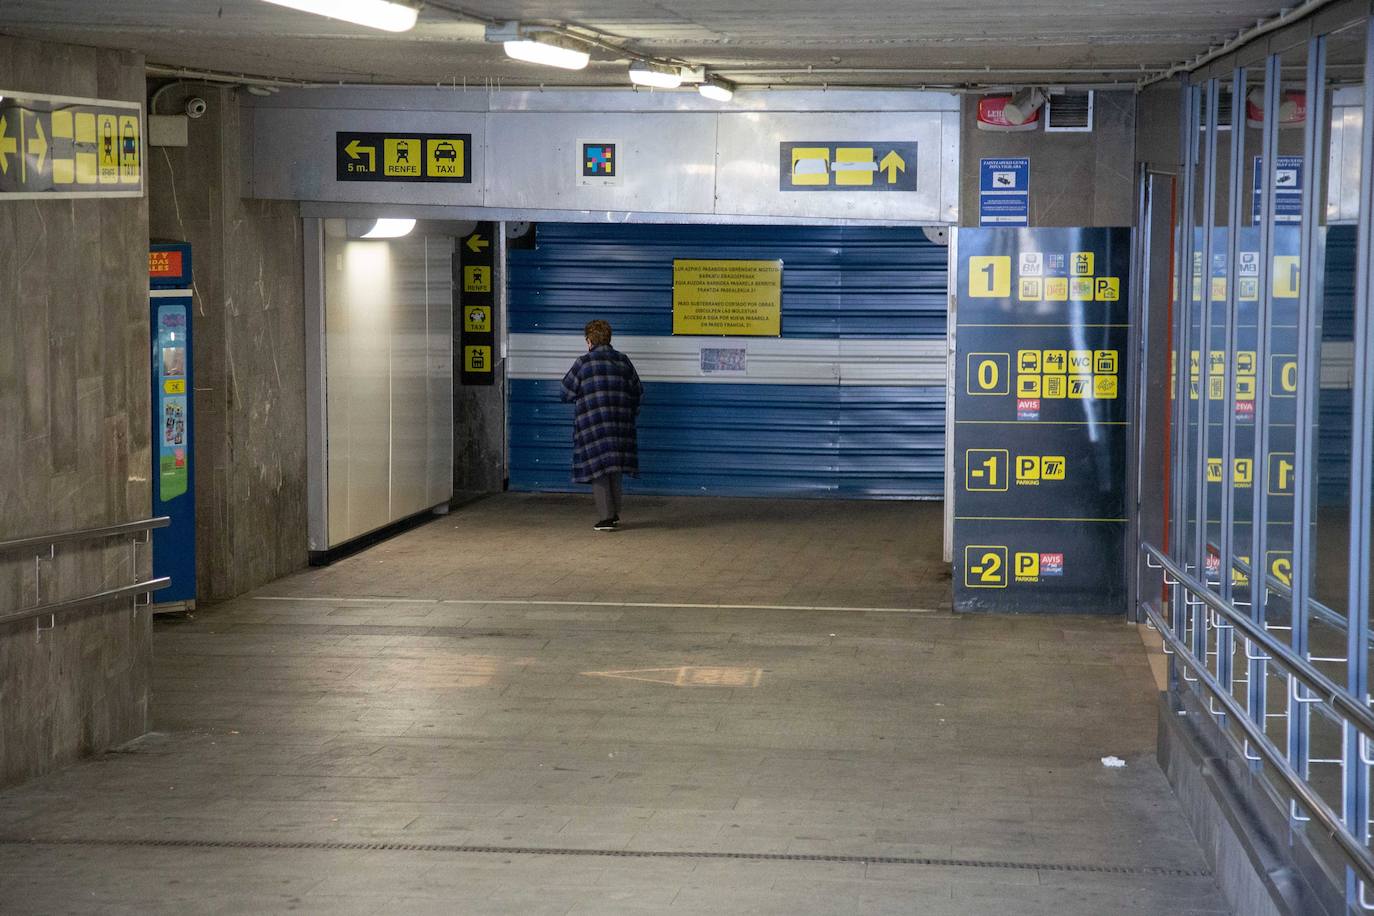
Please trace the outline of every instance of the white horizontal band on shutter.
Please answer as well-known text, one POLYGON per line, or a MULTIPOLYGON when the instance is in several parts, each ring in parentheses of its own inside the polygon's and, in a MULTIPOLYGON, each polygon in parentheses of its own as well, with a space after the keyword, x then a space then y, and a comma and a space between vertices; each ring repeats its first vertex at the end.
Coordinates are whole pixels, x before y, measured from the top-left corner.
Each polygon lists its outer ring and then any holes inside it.
MULTIPOLYGON (((643 381, 746 384, 799 385, 828 384, 890 386, 943 387, 946 383, 946 346, 944 340, 895 339, 842 339, 655 337, 616 337, 612 344, 630 357, 643 381), (700 349, 715 347, 744 347, 747 351, 747 375, 703 376, 700 371, 700 349)), ((561 379, 577 356, 586 351, 585 339, 577 335, 513 334, 509 337, 508 366, 510 377, 520 379, 561 379)))

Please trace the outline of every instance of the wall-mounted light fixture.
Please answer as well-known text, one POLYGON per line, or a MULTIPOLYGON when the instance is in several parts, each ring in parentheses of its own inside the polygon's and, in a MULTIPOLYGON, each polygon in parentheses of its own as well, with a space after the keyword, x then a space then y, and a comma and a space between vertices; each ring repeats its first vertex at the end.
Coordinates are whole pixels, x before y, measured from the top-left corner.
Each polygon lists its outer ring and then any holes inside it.
POLYGON ((273 4, 386 31, 395 32, 409 31, 415 26, 418 16, 418 6, 396 0, 264 0, 273 4))

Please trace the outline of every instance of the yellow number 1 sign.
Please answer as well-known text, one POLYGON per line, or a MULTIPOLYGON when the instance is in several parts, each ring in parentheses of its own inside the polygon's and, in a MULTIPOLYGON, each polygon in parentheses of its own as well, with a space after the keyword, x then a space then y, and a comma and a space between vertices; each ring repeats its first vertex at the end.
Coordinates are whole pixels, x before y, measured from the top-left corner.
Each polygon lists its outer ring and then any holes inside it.
POLYGON ((1011 258, 1007 256, 971 256, 969 260, 969 287, 968 294, 970 298, 1008 298, 1011 294, 1011 258))

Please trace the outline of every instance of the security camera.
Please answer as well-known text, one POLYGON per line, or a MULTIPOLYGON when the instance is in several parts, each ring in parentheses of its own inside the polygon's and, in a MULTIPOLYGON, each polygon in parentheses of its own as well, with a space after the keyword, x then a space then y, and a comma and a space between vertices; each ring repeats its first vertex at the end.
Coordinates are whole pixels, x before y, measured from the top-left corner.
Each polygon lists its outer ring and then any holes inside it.
POLYGON ((185 107, 185 111, 188 116, 193 119, 198 119, 205 115, 208 109, 208 104, 205 99, 195 96, 187 100, 185 107))

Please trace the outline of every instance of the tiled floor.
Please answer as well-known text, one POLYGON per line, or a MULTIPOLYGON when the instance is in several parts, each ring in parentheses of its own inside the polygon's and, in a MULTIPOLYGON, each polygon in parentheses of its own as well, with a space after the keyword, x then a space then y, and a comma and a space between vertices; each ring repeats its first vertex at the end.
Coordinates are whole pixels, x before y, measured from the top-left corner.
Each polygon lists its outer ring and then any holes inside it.
POLYGON ((1155 694, 1140 637, 1120 620, 951 617, 940 552, 938 504, 631 499, 624 532, 593 534, 588 500, 510 496, 480 502, 327 569, 301 573, 246 598, 157 624, 157 731, 130 748, 0 794, 0 913, 648 913, 1193 914, 1226 912, 1195 843, 1153 758, 1155 694), (1127 769, 1103 768, 1108 753, 1127 759, 1127 769))

